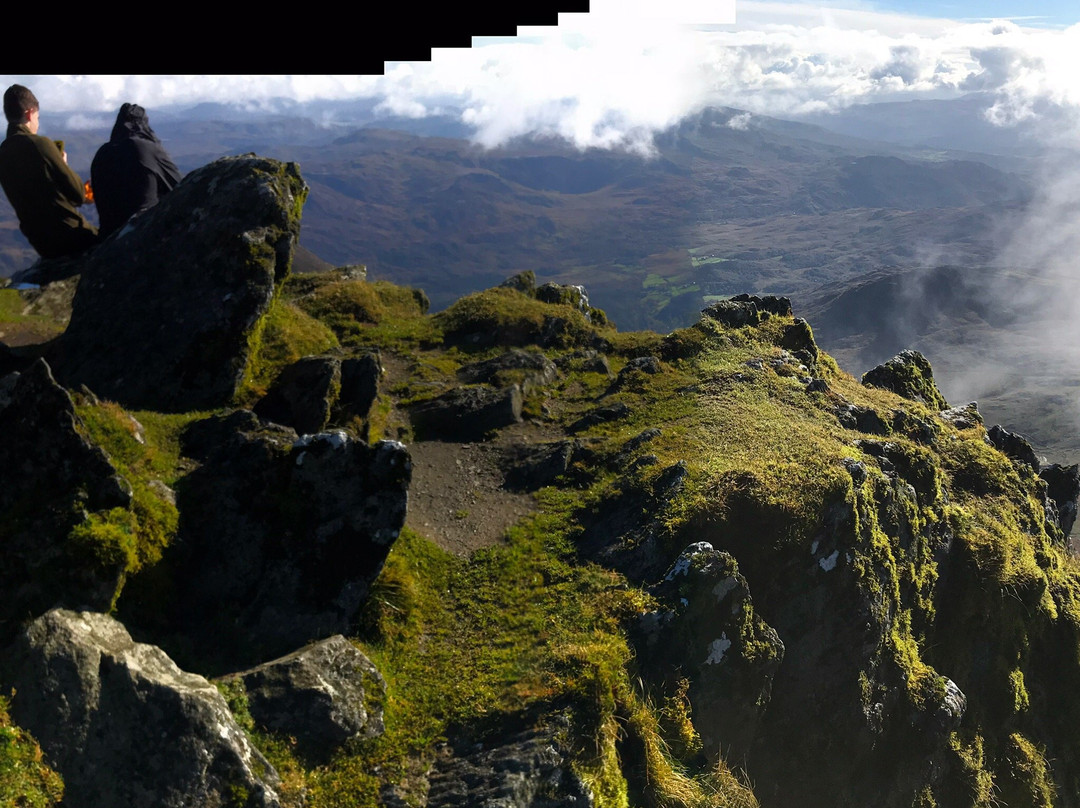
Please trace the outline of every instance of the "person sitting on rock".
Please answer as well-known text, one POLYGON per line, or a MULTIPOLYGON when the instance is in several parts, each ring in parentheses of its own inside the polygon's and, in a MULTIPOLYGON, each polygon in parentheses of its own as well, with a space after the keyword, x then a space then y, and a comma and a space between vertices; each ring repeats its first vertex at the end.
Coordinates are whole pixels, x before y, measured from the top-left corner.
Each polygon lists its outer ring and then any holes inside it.
POLYGON ((91 166, 91 184, 100 220, 100 232, 102 239, 118 230, 134 215, 154 205, 180 182, 180 172, 151 128, 145 109, 136 104, 126 103, 121 106, 109 140, 98 149, 91 166))
POLYGON ((55 141, 37 134, 39 127, 39 104, 33 93, 22 85, 14 84, 6 90, 3 101, 4 113, 8 123, 6 139, 0 145, 0 183, 19 220, 21 231, 43 259, 77 255, 96 245, 98 238, 97 230, 76 209, 86 201, 82 179, 67 165, 67 155, 55 141))

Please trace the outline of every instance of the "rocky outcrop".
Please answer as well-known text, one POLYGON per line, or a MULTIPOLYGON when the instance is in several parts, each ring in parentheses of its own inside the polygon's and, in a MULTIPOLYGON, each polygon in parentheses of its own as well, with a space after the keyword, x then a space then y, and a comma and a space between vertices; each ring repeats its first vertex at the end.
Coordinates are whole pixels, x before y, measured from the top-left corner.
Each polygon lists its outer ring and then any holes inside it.
POLYGON ((791 316, 792 312, 790 301, 787 297, 767 296, 762 297, 746 294, 740 294, 729 299, 715 302, 701 311, 705 318, 714 320, 728 327, 739 327, 758 324, 770 316, 791 316))
POLYGON ((379 382, 383 369, 379 352, 371 351, 360 356, 344 359, 341 363, 341 382, 339 395, 332 416, 332 422, 343 424, 352 419, 358 419, 366 424, 378 393, 379 382))
POLYGON ((190 652, 222 672, 284 654, 314 639, 348 631, 404 522, 411 465, 408 451, 398 442, 385 441, 369 446, 338 431, 298 437, 292 429, 262 422, 249 410, 194 423, 185 436, 185 452, 203 464, 177 484, 177 505, 181 514, 178 536, 153 581, 133 581, 126 600, 131 620, 141 621, 145 611, 139 603, 156 598, 164 575, 173 594, 164 625, 149 626, 165 635, 159 642, 179 658, 190 652))
POLYGON ((638 621, 636 645, 642 668, 673 691, 679 677, 689 680, 688 696, 705 753, 715 762, 722 754, 730 761, 741 760, 749 753, 761 716, 769 705, 773 678, 784 657, 784 646, 776 632, 754 613, 748 585, 731 555, 715 550, 710 543, 703 542, 687 547, 653 591, 666 607, 643 615, 638 621))
POLYGON ((242 683, 250 714, 259 727, 295 739, 296 749, 310 760, 325 762, 342 743, 352 738, 377 736, 383 733, 382 709, 386 685, 375 666, 353 645, 341 635, 336 635, 280 658, 243 672, 224 677, 224 681, 242 683))
POLYGON ((762 321, 762 315, 755 303, 747 301, 739 301, 727 300, 716 302, 702 310, 702 315, 727 327, 734 328, 756 325, 762 321))
POLYGON ((229 403, 241 383, 250 356, 258 342, 261 319, 268 309, 277 287, 287 275, 299 231, 301 209, 308 190, 295 164, 250 156, 220 159, 192 172, 158 204, 130 222, 85 257, 68 328, 49 356, 58 376, 68 388, 84 383, 99 395, 131 407, 176 411, 219 407, 229 403))
POLYGON ((160 648, 134 642, 121 623, 101 613, 52 610, 29 624, 3 656, 4 684, 17 692, 10 706, 13 719, 34 734, 49 761, 63 776, 67 808, 142 808, 149 805, 170 808, 242 806, 246 808, 272 808, 280 804, 274 790, 278 776, 237 725, 219 691, 203 677, 180 670, 160 648))
POLYGON ((930 363, 920 352, 912 350, 905 350, 886 362, 866 372, 862 378, 862 383, 867 386, 877 387, 889 390, 904 398, 922 403, 932 410, 939 411, 947 409, 949 405, 935 384, 930 363))
POLYGON ((1064 537, 1069 537, 1076 520, 1080 495, 1080 466, 1076 465, 1065 466, 1058 464, 1051 464, 1040 470, 1040 477, 1047 483, 1047 497, 1055 504, 1060 528, 1064 537))
POLYGON ((987 437, 994 446, 1013 460, 1028 466, 1037 474, 1040 470, 1040 462, 1033 448, 1025 437, 1017 433, 1009 432, 999 425, 994 425, 987 432, 987 437))
POLYGON ((10 403, 0 411, 0 531, 4 561, 0 568, 0 591, 5 592, 0 613, 0 629, 11 629, 15 621, 40 614, 54 605, 107 610, 125 574, 123 560, 98 552, 93 543, 69 539, 72 530, 90 514, 130 507, 133 492, 102 450, 88 439, 69 393, 56 383, 45 360, 38 360, 25 372, 17 376, 10 392, 10 403))
POLYGON ((342 386, 342 362, 334 357, 310 356, 301 359, 283 369, 262 399, 254 407, 254 412, 261 417, 292 428, 301 434, 312 434, 320 431, 327 426, 342 386))
POLYGON ((570 754, 551 729, 525 731, 500 739, 491 745, 464 743, 445 747, 437 758, 429 776, 430 786, 426 808, 576 808, 587 808, 594 804, 589 789, 573 771, 569 763, 570 754))
POLYGON ((516 383, 502 389, 485 386, 463 387, 455 388, 433 399, 413 405, 409 411, 410 420, 418 439, 436 439, 458 441, 478 440, 491 430, 521 422, 523 399, 521 386, 516 383))

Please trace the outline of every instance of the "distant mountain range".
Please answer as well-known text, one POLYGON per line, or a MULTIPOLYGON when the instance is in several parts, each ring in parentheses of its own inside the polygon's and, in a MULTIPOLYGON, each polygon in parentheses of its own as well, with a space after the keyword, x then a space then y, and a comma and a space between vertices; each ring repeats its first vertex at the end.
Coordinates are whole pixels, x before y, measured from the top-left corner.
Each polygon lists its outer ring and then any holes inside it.
MULTIPOLYGON (((856 372, 912 343, 924 345, 936 367, 944 354, 957 358, 955 320, 963 295, 948 293, 957 278, 966 283, 994 261, 1032 194, 1035 146, 1030 130, 993 127, 982 115, 991 99, 973 96, 958 100, 863 105, 832 115, 785 121, 725 108, 709 109, 657 135, 652 157, 594 149, 581 151, 557 141, 519 141, 488 151, 465 140, 468 130, 454 114, 419 120, 381 118, 372 100, 304 104, 283 100, 257 113, 218 105, 151 111, 151 122, 185 172, 224 154, 251 152, 298 162, 311 190, 303 218, 304 265, 366 263, 371 276, 423 287, 437 310, 466 292, 493 285, 526 268, 543 280, 586 284, 593 301, 624 329, 645 328, 667 331, 691 323, 709 300, 746 291, 792 296, 797 313, 809 313, 823 344, 856 372), (907 276, 932 279, 939 308, 904 309, 893 288, 907 276), (939 266, 951 267, 940 277, 925 274, 939 266)), ((42 130, 65 138, 73 166, 84 176, 108 129, 61 132, 61 119, 45 120, 42 130)), ((0 274, 10 274, 36 257, 18 234, 6 200, 0 203, 0 274)), ((976 311, 980 330, 1019 327, 1007 318, 976 311)), ((946 375, 941 387, 959 394, 946 375)), ((1036 435, 1043 447, 1060 441, 1036 435)), ((966 384, 976 396, 987 391, 966 384)))

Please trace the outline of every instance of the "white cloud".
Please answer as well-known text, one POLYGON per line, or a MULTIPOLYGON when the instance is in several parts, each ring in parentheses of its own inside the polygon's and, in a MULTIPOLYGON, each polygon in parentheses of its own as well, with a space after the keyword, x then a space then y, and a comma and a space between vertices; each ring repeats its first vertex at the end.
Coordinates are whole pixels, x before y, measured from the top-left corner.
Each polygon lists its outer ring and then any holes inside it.
POLYGON ((710 105, 736 106, 760 114, 783 115, 840 108, 854 103, 921 96, 946 97, 977 89, 999 93, 993 119, 1003 124, 1037 115, 1049 108, 1080 108, 1080 25, 1064 31, 1026 28, 1003 21, 971 23, 876 12, 857 2, 827 8, 814 3, 738 1, 738 24, 724 23, 729 3, 722 0, 632 0, 594 0, 592 13, 560 15, 560 26, 521 28, 518 38, 476 39, 472 49, 434 49, 431 62, 389 63, 384 76, 105 76, 0 77, 32 86, 48 112, 112 113, 124 100, 140 103, 152 111, 164 105, 219 101, 256 109, 273 109, 277 100, 372 99, 379 112, 416 118, 455 109, 475 129, 477 141, 490 146, 524 135, 565 137, 580 146, 628 146, 647 151, 652 133, 710 105))

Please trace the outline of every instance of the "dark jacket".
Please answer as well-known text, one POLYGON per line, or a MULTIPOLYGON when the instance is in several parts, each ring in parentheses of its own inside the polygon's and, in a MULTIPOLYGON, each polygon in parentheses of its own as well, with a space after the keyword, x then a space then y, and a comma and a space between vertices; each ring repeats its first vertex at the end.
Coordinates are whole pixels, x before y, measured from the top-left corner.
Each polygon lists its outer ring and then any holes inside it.
POLYGON ((120 110, 109 141, 100 147, 92 161, 91 180, 95 203, 100 217, 100 233, 103 238, 122 227, 131 216, 152 206, 179 183, 180 172, 149 125, 145 110, 139 105, 125 103, 120 110))
POLYGON ((37 252, 44 258, 53 258, 81 253, 97 242, 97 230, 75 209, 85 201, 83 181, 64 161, 62 154, 53 140, 41 135, 32 134, 24 124, 9 124, 6 138, 0 145, 0 183, 20 222, 20 229, 37 252))

